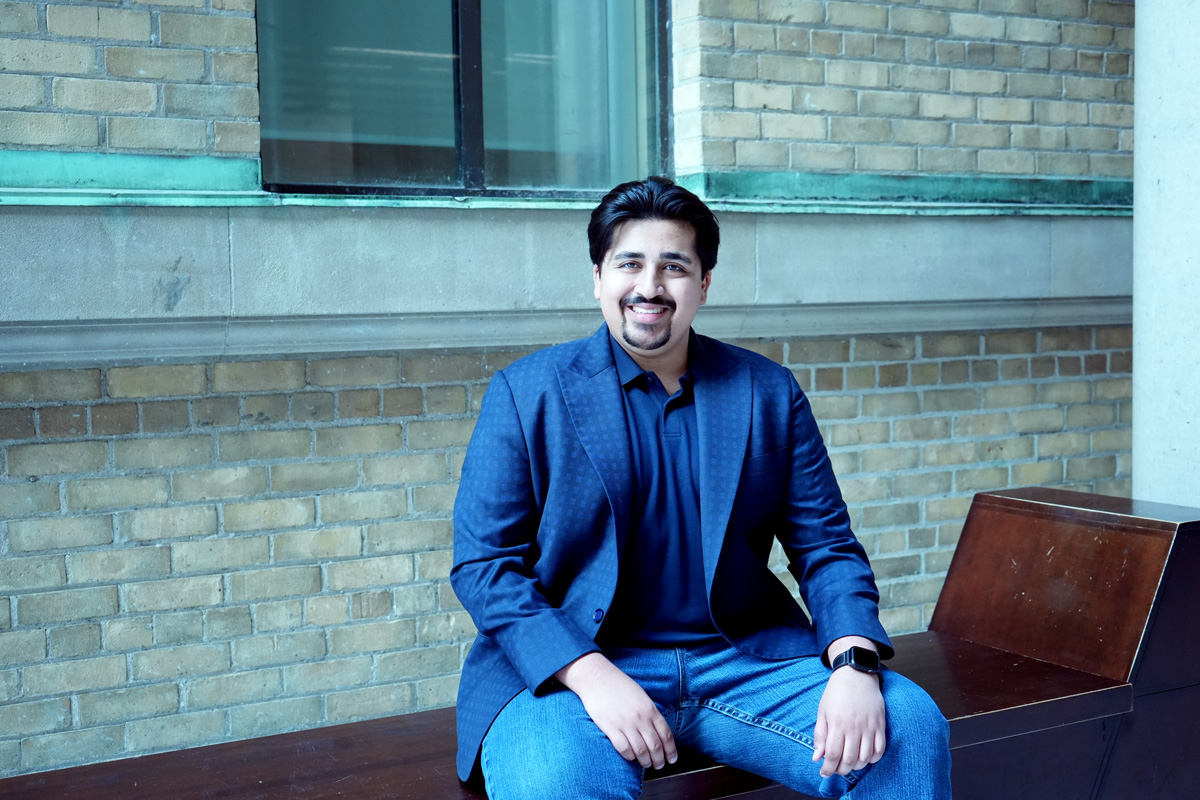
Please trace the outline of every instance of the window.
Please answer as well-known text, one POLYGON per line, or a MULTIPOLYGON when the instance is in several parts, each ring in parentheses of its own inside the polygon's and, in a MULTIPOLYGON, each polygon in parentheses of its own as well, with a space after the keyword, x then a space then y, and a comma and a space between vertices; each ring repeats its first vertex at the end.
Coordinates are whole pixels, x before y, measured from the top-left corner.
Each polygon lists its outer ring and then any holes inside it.
POLYGON ((664 77, 659 42, 666 0, 258 0, 264 182, 269 190, 433 194, 507 194, 592 192, 661 170, 664 77))

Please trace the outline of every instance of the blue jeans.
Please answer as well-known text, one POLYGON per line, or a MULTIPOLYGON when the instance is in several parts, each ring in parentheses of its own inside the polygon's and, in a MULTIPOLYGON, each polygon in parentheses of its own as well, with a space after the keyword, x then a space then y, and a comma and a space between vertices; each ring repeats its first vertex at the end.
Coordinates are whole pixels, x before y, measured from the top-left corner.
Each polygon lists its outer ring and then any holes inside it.
MULTIPOLYGON (((678 745, 706 755, 719 762, 762 775, 800 792, 820 797, 848 796, 854 800, 941 800, 951 798, 948 724, 926 692, 902 676, 885 670, 882 685, 887 711, 887 749, 880 762, 845 776, 820 777, 820 762, 813 762, 813 732, 819 703, 830 673, 816 656, 774 662, 741 653, 725 642, 681 649, 610 649, 604 654, 645 689, 671 728, 678 745)), ((482 744, 481 764, 488 795, 493 800, 631 800, 641 795, 644 769, 622 758, 588 716, 577 696, 563 687, 535 698, 527 689, 512 700, 496 718, 482 744)))

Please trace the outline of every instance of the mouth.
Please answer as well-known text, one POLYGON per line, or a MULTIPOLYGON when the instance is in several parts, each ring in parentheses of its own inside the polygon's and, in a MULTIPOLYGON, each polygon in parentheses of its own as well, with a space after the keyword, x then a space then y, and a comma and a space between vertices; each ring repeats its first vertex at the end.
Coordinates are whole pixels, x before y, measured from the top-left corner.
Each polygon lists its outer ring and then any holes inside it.
POLYGON ((668 299, 657 299, 653 300, 637 295, 623 299, 621 305, 623 310, 629 312, 633 319, 639 322, 651 324, 663 318, 667 311, 674 310, 675 304, 668 299))

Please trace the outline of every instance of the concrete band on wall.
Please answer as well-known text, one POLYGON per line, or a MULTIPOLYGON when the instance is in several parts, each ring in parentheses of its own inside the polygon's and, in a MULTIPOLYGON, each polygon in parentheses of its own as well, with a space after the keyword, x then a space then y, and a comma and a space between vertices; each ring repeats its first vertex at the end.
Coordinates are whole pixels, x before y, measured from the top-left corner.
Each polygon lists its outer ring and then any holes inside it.
MULTIPOLYGON (((20 208, 6 209, 0 217, 0 249, 7 264, 0 302, 0 363, 10 365, 267 353, 349 352, 379 349, 471 346, 483 340, 492 345, 535 346, 587 334, 600 322, 593 297, 585 236, 587 212, 370 208, 20 208)), ((954 219, 901 216, 758 214, 723 212, 723 246, 708 306, 699 315, 697 327, 717 337, 758 337, 1128 323, 1130 316, 1130 219, 1095 217, 967 217, 954 219)))

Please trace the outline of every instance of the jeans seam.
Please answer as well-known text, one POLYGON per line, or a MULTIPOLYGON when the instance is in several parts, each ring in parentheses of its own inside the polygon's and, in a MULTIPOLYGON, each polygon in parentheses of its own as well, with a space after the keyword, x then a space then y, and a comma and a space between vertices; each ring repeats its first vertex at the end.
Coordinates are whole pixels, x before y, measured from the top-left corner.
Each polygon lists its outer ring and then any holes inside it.
MULTIPOLYGON (((704 707, 728 717, 752 726, 772 732, 797 742, 815 752, 815 742, 804 734, 778 722, 746 713, 740 709, 710 700, 701 700, 692 704, 704 707)), ((865 775, 869 766, 861 770, 851 770, 847 775, 842 776, 853 788, 865 775)))

